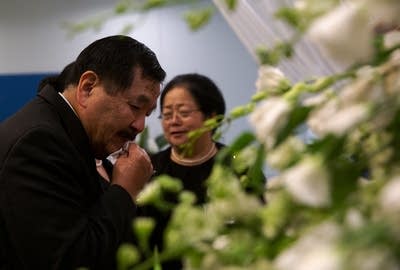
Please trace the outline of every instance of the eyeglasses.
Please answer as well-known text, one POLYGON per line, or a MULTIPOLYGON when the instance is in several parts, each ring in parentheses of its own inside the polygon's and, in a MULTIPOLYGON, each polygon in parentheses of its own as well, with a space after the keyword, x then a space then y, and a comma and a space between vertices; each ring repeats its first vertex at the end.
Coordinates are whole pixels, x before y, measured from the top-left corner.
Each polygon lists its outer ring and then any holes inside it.
POLYGON ((190 117, 193 112, 200 111, 199 109, 188 110, 184 110, 182 109, 180 110, 174 110, 163 112, 160 114, 159 119, 163 120, 164 121, 168 121, 172 119, 175 112, 180 119, 186 119, 190 117))

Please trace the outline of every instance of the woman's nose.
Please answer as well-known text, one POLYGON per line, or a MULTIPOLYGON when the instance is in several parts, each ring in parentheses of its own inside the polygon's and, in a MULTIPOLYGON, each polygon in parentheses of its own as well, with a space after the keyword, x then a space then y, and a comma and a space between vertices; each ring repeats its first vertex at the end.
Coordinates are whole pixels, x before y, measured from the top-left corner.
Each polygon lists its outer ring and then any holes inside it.
POLYGON ((176 123, 181 121, 181 117, 177 111, 175 111, 174 113, 173 111, 172 117, 170 121, 173 123, 176 123))

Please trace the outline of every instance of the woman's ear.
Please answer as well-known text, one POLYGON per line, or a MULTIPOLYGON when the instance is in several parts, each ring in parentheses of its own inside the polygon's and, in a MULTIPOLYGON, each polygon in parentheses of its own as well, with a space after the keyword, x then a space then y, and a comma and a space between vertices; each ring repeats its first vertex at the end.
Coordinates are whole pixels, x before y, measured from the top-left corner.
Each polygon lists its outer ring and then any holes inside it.
POLYGON ((99 79, 96 73, 92 71, 87 71, 82 74, 78 83, 76 94, 77 95, 76 97, 78 102, 80 106, 85 107, 87 106, 87 102, 88 98, 92 95, 93 88, 98 84, 99 79))

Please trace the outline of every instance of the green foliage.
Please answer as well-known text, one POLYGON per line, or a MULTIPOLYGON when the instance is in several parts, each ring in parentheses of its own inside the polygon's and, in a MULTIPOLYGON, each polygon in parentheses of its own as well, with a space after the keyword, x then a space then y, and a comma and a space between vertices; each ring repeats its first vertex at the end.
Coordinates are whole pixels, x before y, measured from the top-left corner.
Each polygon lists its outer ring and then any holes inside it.
POLYGON ((125 1, 119 1, 121 2, 117 3, 114 9, 115 14, 122 14, 127 12, 130 7, 130 1, 123 0, 125 1))
POLYGON ((155 221, 151 218, 141 217, 139 217, 133 220, 133 230, 138 240, 138 245, 141 250, 147 254, 150 254, 150 249, 148 244, 149 242, 149 238, 155 226, 155 221))
POLYGON ((315 20, 317 18, 336 7, 342 0, 327 0, 323 1, 317 0, 304 0, 301 4, 305 6, 303 8, 289 7, 290 6, 279 8, 275 14, 276 18, 288 24, 292 28, 301 33, 304 33, 315 20))
POLYGON ((122 244, 119 248, 117 252, 117 256, 118 270, 125 270, 130 269, 133 265, 139 261, 139 254, 137 248, 131 244, 122 244))
POLYGON ((190 28, 190 29, 194 31, 198 30, 207 24, 212 16, 214 11, 214 9, 210 7, 199 10, 195 10, 187 11, 184 15, 184 19, 190 28))
MULTIPOLYGON (((196 31, 205 26, 210 21, 215 10, 214 6, 199 8, 195 5, 202 4, 202 0, 121 0, 115 5, 113 9, 109 11, 84 20, 81 22, 67 22, 62 25, 67 31, 69 36, 72 37, 82 32, 90 30, 99 31, 105 23, 120 16, 131 14, 132 16, 132 21, 121 28, 120 34, 129 34, 134 29, 136 24, 139 19, 137 17, 140 15, 146 15, 153 11, 178 5, 187 6, 187 11, 183 15, 188 27, 193 31, 196 31)), ((236 1, 226 1, 233 8, 236 1)))
POLYGON ((265 47, 261 46, 256 49, 256 53, 258 57, 261 64, 264 65, 270 65, 274 66, 278 64, 282 58, 289 58, 292 56, 293 52, 293 48, 291 43, 289 42, 283 42, 278 44, 273 48, 269 50, 265 47))
POLYGON ((229 10, 233 10, 231 11, 235 10, 237 3, 237 1, 235 0, 225 0, 225 3, 229 10))
MULTIPOLYGON (((399 88, 400 66, 394 57, 400 45, 386 46, 383 33, 378 32, 372 40, 374 51, 367 61, 357 63, 340 73, 292 84, 272 68, 268 69, 270 73, 258 79, 270 80, 275 75, 281 78, 272 84, 264 83, 247 103, 232 109, 226 117, 218 116, 206 121, 204 127, 189 134, 189 142, 183 149, 190 152, 194 142, 206 131, 214 130, 216 139, 236 119, 249 116, 254 118, 254 132, 243 132, 230 144, 219 152, 211 174, 207 180, 207 202, 199 207, 193 193, 184 191, 179 180, 166 176, 159 176, 142 190, 137 202, 139 206, 148 205, 173 214, 164 235, 166 245, 161 249, 150 250, 146 242, 154 226, 153 220, 137 219, 132 226, 138 238, 137 246, 122 245, 118 253, 119 269, 160 269, 163 261, 173 258, 183 260, 185 269, 315 269, 314 257, 324 269, 374 269, 397 269, 400 264, 399 217, 400 205, 395 190, 399 190, 400 134, 398 130, 400 123, 400 109, 399 88), (304 142, 298 138, 298 129, 308 125, 315 133, 311 141, 304 142), (266 162, 278 171, 278 175, 268 180, 266 189, 262 171, 266 162), (179 202, 175 204, 165 200, 165 193, 179 193, 179 202), (138 259, 138 250, 145 255, 144 261, 138 259)), ((317 19, 330 12, 341 0, 304 0, 301 7, 282 7, 275 15, 294 30, 293 37, 272 46, 258 47, 257 52, 261 66, 274 66, 293 55, 296 44, 317 19)), ((134 2, 126 0, 117 5, 114 12, 119 15, 134 10, 143 12, 187 1, 144 1, 134 2)), ((191 9, 184 17, 192 30, 198 30, 209 21, 213 13, 213 8, 191 9)), ((149 131, 145 130, 138 143, 151 152, 149 131)), ((238 2, 226 0, 227 9, 234 10, 238 2)), ((162 135, 154 139, 159 147, 166 143, 162 135)))
POLYGON ((283 20, 284 21, 289 25, 299 30, 300 31, 304 31, 306 30, 308 26, 308 21, 305 19, 308 17, 305 17, 295 9, 293 8, 282 8, 276 13, 276 17, 283 20))
POLYGON ((164 199, 164 193, 170 192, 177 193, 181 191, 183 187, 179 179, 172 178, 166 175, 162 175, 157 178, 157 181, 153 181, 145 186, 144 190, 142 191, 140 196, 137 200, 137 205, 152 205, 159 209, 163 211, 167 211, 173 208, 174 204, 164 199))
POLYGON ((164 0, 147 0, 143 6, 142 5, 142 10, 144 10, 144 11, 153 9, 162 7, 167 5, 168 3, 168 1, 164 0))

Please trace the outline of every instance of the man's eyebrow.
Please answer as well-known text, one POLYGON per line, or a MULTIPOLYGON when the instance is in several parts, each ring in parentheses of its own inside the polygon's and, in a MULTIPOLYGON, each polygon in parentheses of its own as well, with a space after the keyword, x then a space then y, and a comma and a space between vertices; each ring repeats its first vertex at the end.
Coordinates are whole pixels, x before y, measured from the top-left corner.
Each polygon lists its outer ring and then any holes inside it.
POLYGON ((136 97, 136 102, 140 103, 141 104, 149 104, 151 102, 149 97, 145 95, 140 95, 136 97))

